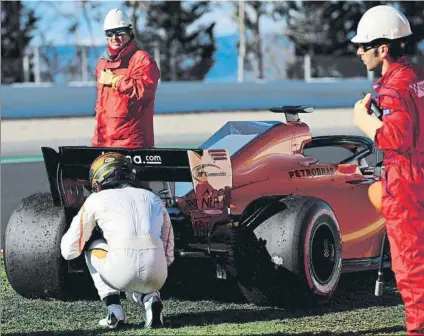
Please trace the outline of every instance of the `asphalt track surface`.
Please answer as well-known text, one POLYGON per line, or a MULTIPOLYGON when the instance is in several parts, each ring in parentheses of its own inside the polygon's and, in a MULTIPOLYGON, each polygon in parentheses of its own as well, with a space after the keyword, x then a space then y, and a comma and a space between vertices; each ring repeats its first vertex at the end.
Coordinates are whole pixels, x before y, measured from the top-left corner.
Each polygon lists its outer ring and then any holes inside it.
POLYGON ((43 162, 35 162, 33 163, 27 163, 5 164, 1 164, 1 248, 3 248, 3 238, 9 216, 13 210, 19 203, 20 199, 37 192, 49 191, 49 185, 47 180, 47 176, 43 162))

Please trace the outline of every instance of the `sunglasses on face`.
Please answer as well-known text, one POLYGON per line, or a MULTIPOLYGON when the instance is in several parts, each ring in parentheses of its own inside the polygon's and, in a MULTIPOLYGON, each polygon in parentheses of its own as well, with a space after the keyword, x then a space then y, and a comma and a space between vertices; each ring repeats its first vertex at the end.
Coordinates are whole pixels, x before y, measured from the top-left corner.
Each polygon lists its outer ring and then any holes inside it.
POLYGON ((107 30, 105 33, 107 37, 113 37, 114 35, 119 36, 123 36, 130 33, 129 32, 128 29, 119 29, 115 30, 107 30))
POLYGON ((359 48, 360 48, 365 52, 366 52, 372 49, 378 48, 381 45, 379 44, 359 44, 359 48))

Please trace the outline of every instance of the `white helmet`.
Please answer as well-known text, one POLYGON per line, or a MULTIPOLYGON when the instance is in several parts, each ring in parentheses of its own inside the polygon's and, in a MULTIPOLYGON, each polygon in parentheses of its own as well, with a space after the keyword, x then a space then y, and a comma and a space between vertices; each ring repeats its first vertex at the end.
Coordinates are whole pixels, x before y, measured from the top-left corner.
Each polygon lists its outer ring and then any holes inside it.
POLYGON ((125 27, 131 27, 131 22, 127 15, 121 10, 119 9, 111 9, 107 14, 104 21, 104 31, 108 30, 125 27))
POLYGON ((371 8, 365 12, 359 22, 357 29, 357 35, 350 40, 354 43, 368 43, 374 40, 382 38, 392 40, 402 38, 411 35, 412 33, 409 22, 405 15, 393 7, 385 5, 380 5, 371 8))

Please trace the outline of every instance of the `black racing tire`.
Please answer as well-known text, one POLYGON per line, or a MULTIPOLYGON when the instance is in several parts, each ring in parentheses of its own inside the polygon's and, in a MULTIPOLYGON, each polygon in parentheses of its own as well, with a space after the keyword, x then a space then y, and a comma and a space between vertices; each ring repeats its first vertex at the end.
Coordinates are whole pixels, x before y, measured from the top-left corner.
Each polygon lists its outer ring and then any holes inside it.
POLYGON ((301 282, 306 291, 307 296, 316 302, 327 302, 332 296, 336 290, 342 271, 342 239, 340 230, 338 223, 332 210, 326 203, 317 199, 309 198, 302 210, 298 215, 299 222, 302 222, 299 247, 300 257, 298 261, 300 270, 301 282))
POLYGON ((321 200, 310 197, 292 197, 282 200, 287 207, 266 219, 253 230, 243 229, 238 233, 234 250, 234 262, 240 289, 247 301, 256 305, 293 304, 297 306, 328 301, 336 289, 341 275, 342 257, 342 243, 340 231, 336 218, 329 205, 321 200))
POLYGON ((20 204, 15 208, 9 218, 5 233, 5 240, 4 256, 6 275, 11 286, 21 296, 32 299, 45 299, 50 298, 65 299, 66 291, 67 262, 61 257, 60 248, 60 241, 67 227, 66 215, 63 207, 55 207, 50 193, 36 193, 21 200, 20 204))

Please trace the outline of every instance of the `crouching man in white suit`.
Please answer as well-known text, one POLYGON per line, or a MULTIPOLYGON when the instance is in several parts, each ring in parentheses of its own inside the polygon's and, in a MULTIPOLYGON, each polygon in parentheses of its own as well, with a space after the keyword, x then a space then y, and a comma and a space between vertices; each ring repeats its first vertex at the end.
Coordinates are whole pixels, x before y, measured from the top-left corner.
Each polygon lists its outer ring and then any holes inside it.
POLYGON ((125 322, 125 313, 120 301, 120 292, 131 292, 130 296, 136 303, 145 308, 145 328, 163 327, 163 306, 159 292, 166 280, 168 273, 168 266, 174 261, 174 234, 168 213, 160 198, 150 191, 144 188, 141 182, 137 181, 130 162, 125 156, 118 153, 107 153, 97 158, 91 166, 89 176, 93 192, 86 200, 63 237, 61 243, 61 254, 67 260, 77 258, 84 251, 87 265, 101 300, 106 304, 108 311, 107 317, 99 321, 100 325, 109 328, 115 328, 125 322), (103 238, 95 239, 93 233, 96 226, 102 231, 103 238))

